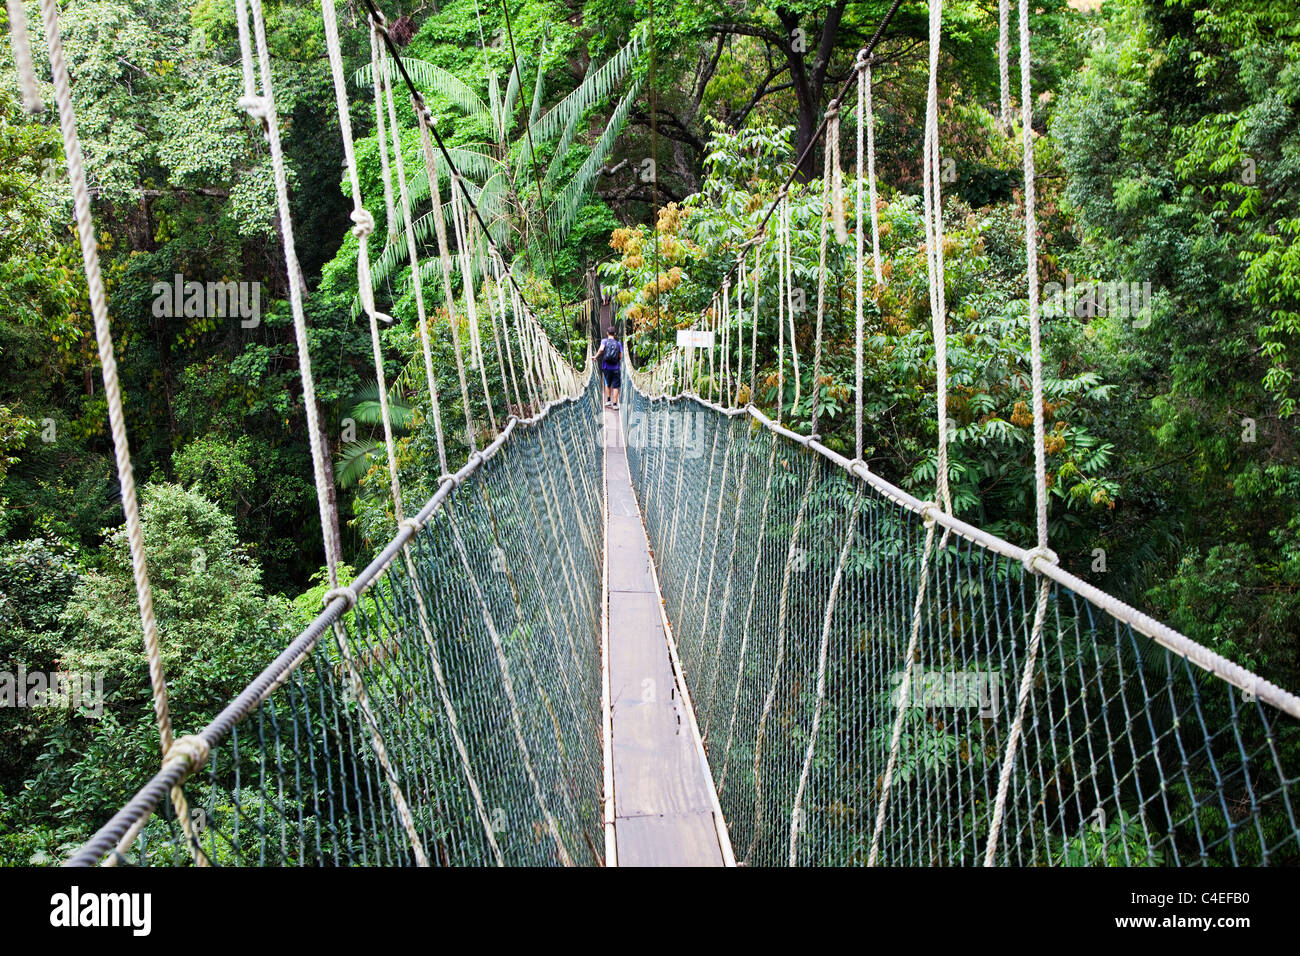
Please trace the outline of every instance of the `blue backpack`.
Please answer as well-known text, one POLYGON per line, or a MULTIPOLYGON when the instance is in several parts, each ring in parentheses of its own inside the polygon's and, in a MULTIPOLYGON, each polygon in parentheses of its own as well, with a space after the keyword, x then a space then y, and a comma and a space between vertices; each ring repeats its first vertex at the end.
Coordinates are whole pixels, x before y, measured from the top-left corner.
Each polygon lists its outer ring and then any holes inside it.
POLYGON ((606 339, 603 345, 601 356, 602 360, 602 365, 604 368, 611 369, 619 367, 621 360, 622 346, 620 342, 614 339, 606 339))

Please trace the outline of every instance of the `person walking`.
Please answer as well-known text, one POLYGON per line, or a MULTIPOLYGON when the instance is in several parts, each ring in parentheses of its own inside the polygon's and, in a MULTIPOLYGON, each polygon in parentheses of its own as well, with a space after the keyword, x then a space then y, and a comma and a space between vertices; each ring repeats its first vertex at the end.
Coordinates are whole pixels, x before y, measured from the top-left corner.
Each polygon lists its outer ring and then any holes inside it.
POLYGON ((605 385, 605 407, 618 408, 618 399, 621 386, 621 363, 623 351, 622 343, 616 338, 614 327, 608 327, 606 338, 602 340, 601 347, 597 355, 605 385))

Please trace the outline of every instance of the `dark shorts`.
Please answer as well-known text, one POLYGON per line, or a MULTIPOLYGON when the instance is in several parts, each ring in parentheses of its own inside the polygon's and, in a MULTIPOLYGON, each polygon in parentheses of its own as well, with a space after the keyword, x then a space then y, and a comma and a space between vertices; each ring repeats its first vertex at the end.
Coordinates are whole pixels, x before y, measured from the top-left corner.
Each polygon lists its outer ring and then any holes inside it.
POLYGON ((621 388, 621 372, 619 368, 603 368, 602 370, 605 383, 607 387, 614 388, 621 388))

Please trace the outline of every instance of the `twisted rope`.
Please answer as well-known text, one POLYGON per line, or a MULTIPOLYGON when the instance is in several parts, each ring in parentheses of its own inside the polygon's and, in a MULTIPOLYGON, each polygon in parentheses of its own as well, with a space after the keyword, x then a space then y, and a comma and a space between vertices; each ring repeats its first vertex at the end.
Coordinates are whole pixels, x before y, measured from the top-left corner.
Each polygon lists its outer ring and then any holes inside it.
MULTIPOLYGON (((929 0, 929 85, 923 162, 924 172, 924 214, 926 229, 927 267, 932 325, 936 354, 936 385, 938 412, 938 441, 936 483, 936 499, 943 512, 950 515, 952 511, 947 472, 947 416, 946 317, 944 301, 943 230, 938 173, 937 73, 941 34, 942 0, 929 0)), ((909 703, 911 678, 916 661, 922 616, 934 541, 935 505, 926 509, 926 537, 920 566, 918 587, 896 714, 867 865, 875 866, 900 746, 903 726, 909 703)), ((946 527, 939 549, 946 545, 949 533, 946 527)))
POLYGON ((39 93, 39 86, 35 72, 26 16, 22 0, 7 0, 7 5, 14 60, 19 81, 23 108, 27 113, 35 113, 43 110, 44 106, 39 93))
MULTIPOLYGON (((333 0, 322 0, 323 24, 336 101, 336 108, 344 150, 345 164, 351 188, 353 209, 350 217, 354 223, 353 233, 358 239, 357 269, 359 294, 368 319, 390 480, 391 493, 397 522, 403 521, 402 499, 386 378, 378 326, 380 316, 376 310, 369 256, 369 238, 375 227, 374 217, 362 204, 362 194, 357 166, 335 9, 333 0)), ((391 318, 383 315, 384 322, 392 322, 391 318)))
POLYGON ((828 219, 834 223, 837 236, 844 231, 843 191, 839 167, 839 145, 841 121, 838 102, 832 102, 828 108, 827 147, 824 151, 823 175, 822 212, 820 219, 816 330, 815 334, 810 433, 816 434, 820 408, 822 341, 825 309, 826 257, 828 242, 828 219))
MULTIPOLYGON (((318 418, 302 298, 301 275, 294 243, 288 196, 287 178, 274 99, 272 75, 261 0, 249 0, 262 94, 252 99, 246 95, 240 104, 265 123, 271 147, 278 208, 291 296, 291 303, 315 472, 316 489, 322 524, 331 590, 339 588, 337 565, 338 556, 334 552, 330 535, 330 514, 326 496, 329 481, 324 458, 325 441, 318 418)), ((346 632, 341 623, 335 620, 334 633, 346 665, 349 681, 369 730, 376 757, 385 773, 400 818, 418 866, 428 866, 428 859, 416 830, 410 808, 390 759, 359 668, 352 654, 346 632)), ((237 18, 237 26, 242 35, 241 51, 247 49, 248 24, 242 15, 237 18)), ((359 188, 353 199, 359 201, 359 188)), ((364 216, 358 226, 367 224, 364 216)))
MULTIPOLYGON (((1048 548, 1046 468, 1038 273, 1037 266, 1037 230, 1035 206, 1035 176, 1033 148, 1029 14, 1027 0, 1019 0, 1022 146, 1025 186, 1025 221, 1029 323, 1031 348, 1031 366, 1035 453, 1035 494, 1037 546, 1027 554, 1025 564, 1029 573, 1039 573, 1035 563, 1044 556, 1054 565, 1055 557, 1048 548)), ((1016 715, 1008 734, 985 854, 985 866, 993 866, 1010 786, 1010 778, 1019 742, 1041 641, 1051 582, 1044 576, 1038 589, 1036 612, 1017 701, 1016 715)))
MULTIPOLYGON (((41 0, 41 10, 68 173, 74 197, 74 212, 83 261, 105 391, 134 582, 145 645, 156 721, 164 765, 171 756, 175 742, 169 709, 168 694, 159 633, 153 604, 120 385, 107 306, 107 299, 98 257, 98 248, 85 173, 85 163, 78 133, 68 70, 64 54, 56 0, 41 0)), ((184 795, 178 787, 171 790, 174 809, 197 865, 207 866, 206 856, 200 852, 184 795)), ((35 78, 29 62, 28 74, 35 78)))
POLYGON ((997 48, 999 75, 999 122, 1004 128, 1010 124, 1011 118, 1009 68, 1009 0, 998 0, 999 34, 997 48))

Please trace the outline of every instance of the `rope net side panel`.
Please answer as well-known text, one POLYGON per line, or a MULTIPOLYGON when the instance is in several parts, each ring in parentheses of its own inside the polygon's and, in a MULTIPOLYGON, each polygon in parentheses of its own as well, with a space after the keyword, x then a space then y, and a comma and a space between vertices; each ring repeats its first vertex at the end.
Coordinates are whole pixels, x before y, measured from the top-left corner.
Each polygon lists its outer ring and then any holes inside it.
MULTIPOLYGON (((866 865, 874 841, 880 865, 978 865, 984 861, 1007 737, 1016 712, 1040 580, 1021 564, 956 535, 934 542, 915 653, 906 661, 926 534, 923 519, 818 453, 742 414, 729 417, 690 398, 650 399, 628 384, 623 399, 629 461, 715 782, 736 852, 748 865, 866 865), (898 726, 893 773, 885 772, 898 726)), ((1162 647, 1062 585, 1052 585, 993 862, 1009 865, 1293 865, 1300 862, 1297 814, 1300 724, 1162 647)))
MULTIPOLYGON (((411 563, 395 559, 340 620, 391 766, 414 818, 416 832, 431 865, 522 865, 599 864, 602 857, 600 710, 600 543, 589 516, 599 513, 598 402, 595 380, 577 400, 559 404, 534 423, 520 423, 508 440, 455 488, 410 542, 411 563), (429 632, 421 626, 420 596, 429 632)), ((215 865, 413 865, 416 860, 348 675, 335 628, 328 627, 294 670, 213 749, 208 764, 184 785, 201 853, 215 865)), ((163 800, 122 861, 144 865, 186 865, 193 851, 163 800)))

